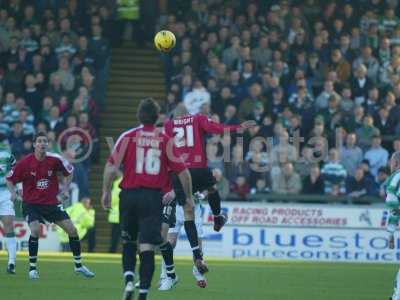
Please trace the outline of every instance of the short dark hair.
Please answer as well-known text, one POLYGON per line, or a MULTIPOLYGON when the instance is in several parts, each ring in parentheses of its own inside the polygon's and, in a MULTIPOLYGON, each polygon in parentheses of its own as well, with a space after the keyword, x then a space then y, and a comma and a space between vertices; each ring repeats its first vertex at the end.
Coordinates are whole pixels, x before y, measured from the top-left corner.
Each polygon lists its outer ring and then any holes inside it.
POLYGON ((157 102, 152 98, 146 98, 142 100, 141 101, 139 105, 137 116, 140 122, 140 123, 148 125, 154 125, 156 122, 158 118, 160 110, 160 108, 157 102))
POLYGON ((37 133, 33 136, 32 141, 34 144, 39 137, 44 137, 48 138, 46 133, 42 131, 37 133))

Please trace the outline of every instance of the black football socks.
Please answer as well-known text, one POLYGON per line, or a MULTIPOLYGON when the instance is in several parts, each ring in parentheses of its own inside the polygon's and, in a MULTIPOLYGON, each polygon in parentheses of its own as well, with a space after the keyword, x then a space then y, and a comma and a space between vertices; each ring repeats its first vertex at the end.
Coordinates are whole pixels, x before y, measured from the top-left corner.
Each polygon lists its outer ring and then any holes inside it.
POLYGON ((140 277, 139 300, 146 300, 147 298, 148 291, 150 287, 155 268, 154 253, 154 251, 144 251, 140 253, 140 277))
POLYGON ((173 252, 173 248, 172 246, 168 241, 160 246, 160 250, 164 260, 166 266, 166 270, 167 276, 173 279, 177 278, 176 277, 174 265, 173 252))
POLYGON ((37 266, 37 262, 38 246, 39 241, 38 237, 33 237, 32 234, 29 238, 29 262, 30 268, 29 266, 29 271, 34 270, 36 270, 37 266))
POLYGON ((80 241, 78 236, 74 237, 69 236, 69 242, 70 248, 72 252, 74 259, 75 266, 76 268, 80 268, 82 267, 81 260, 81 246, 80 241))
POLYGON ((194 220, 189 220, 191 221, 184 221, 184 226, 186 234, 193 252, 193 255, 195 259, 202 259, 202 254, 199 246, 197 229, 194 220))

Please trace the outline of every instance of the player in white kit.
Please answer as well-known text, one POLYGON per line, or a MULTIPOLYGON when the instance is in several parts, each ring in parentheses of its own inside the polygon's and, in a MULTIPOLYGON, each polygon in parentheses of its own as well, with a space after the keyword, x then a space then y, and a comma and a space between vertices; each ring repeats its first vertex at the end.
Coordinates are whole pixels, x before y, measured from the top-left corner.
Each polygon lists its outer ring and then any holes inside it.
MULTIPOLYGON (((199 245, 202 249, 202 240, 204 236, 203 223, 203 215, 202 211, 201 200, 205 199, 207 195, 206 191, 202 193, 196 193, 194 198, 196 203, 195 210, 195 224, 197 229, 199 240, 199 245)), ((177 243, 179 234, 184 226, 184 214, 182 206, 176 204, 176 220, 175 225, 169 229, 168 235, 168 239, 171 245, 175 248, 177 243)), ((172 288, 168 281, 167 272, 165 264, 163 260, 162 261, 161 271, 160 278, 160 283, 159 290, 168 290, 172 288)), ((195 277, 198 287, 204 288, 207 286, 207 282, 205 276, 200 273, 194 265, 192 271, 194 277, 195 277)))
POLYGON ((0 220, 3 226, 4 234, 4 238, 3 240, 8 252, 8 257, 7 274, 15 274, 16 252, 16 239, 14 229, 14 221, 15 215, 14 204, 11 200, 11 195, 6 186, 6 177, 16 162, 14 156, 12 155, 8 146, 0 142, 0 220))

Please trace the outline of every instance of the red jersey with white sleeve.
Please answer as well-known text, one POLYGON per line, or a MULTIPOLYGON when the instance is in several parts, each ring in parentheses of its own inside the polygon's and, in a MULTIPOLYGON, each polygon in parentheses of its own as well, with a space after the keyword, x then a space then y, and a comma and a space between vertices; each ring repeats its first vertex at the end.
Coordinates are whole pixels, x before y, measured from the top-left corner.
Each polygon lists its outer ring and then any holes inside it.
POLYGON ((223 124, 217 123, 213 121, 206 116, 201 114, 194 115, 186 115, 172 120, 168 120, 165 124, 165 133, 174 138, 176 148, 177 147, 178 151, 188 168, 207 168, 206 146, 205 141, 205 135, 210 134, 222 134, 225 130, 232 131, 236 131, 242 127, 239 125, 232 125, 228 126, 223 124))
POLYGON ((165 134, 158 128, 151 125, 143 125, 127 131, 122 134, 117 141, 109 158, 108 162, 116 166, 123 165, 123 178, 119 186, 124 189, 141 188, 148 188, 164 190, 169 184, 169 177, 168 172, 172 171, 178 174, 187 168, 180 157, 174 157, 173 153, 177 153, 172 139, 165 134))
POLYGON ((64 158, 60 155, 51 152, 47 152, 45 158, 40 161, 37 159, 33 153, 28 155, 19 161, 17 163, 7 176, 6 179, 14 184, 14 185, 21 182, 23 193, 22 197, 23 201, 30 204, 51 205, 55 205, 59 204, 57 197, 59 190, 59 185, 58 174, 61 173, 65 176, 70 176, 73 172, 73 166, 64 158))

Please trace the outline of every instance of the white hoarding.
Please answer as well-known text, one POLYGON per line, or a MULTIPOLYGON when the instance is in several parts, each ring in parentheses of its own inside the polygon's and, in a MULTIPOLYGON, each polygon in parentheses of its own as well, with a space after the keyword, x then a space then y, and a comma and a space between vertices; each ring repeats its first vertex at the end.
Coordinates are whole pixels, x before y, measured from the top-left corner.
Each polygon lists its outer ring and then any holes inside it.
MULTIPOLYGON (((39 251, 60 251, 60 244, 59 239, 57 233, 55 229, 55 225, 51 225, 47 224, 45 225, 41 224, 40 229, 39 251)), ((22 221, 16 221, 14 224, 18 250, 28 250, 28 242, 30 234, 29 228, 26 222, 22 221)), ((0 222, 0 249, 4 249, 5 247, 3 239, 4 237, 4 230, 0 222)))
MULTIPOLYGON (((240 259, 246 258, 272 260, 326 261, 343 262, 368 262, 391 263, 400 262, 400 237, 396 241, 396 247, 393 251, 388 248, 387 234, 384 230, 374 229, 368 230, 358 229, 296 228, 290 228, 243 226, 226 226, 221 233, 214 233, 211 225, 205 226, 204 252, 206 256, 222 257, 240 259)), ((181 235, 176 251, 176 255, 191 255, 190 247, 184 235, 181 235)))
MULTIPOLYGON (((340 228, 382 228, 387 220, 387 213, 383 207, 360 206, 340 205, 311 205, 289 204, 273 204, 251 203, 240 203, 228 202, 222 204, 222 211, 228 215, 228 224, 235 225, 275 226, 286 227, 317 227, 340 228)), ((204 214, 203 219, 205 224, 212 224, 212 213, 208 205, 204 205, 204 214)))

